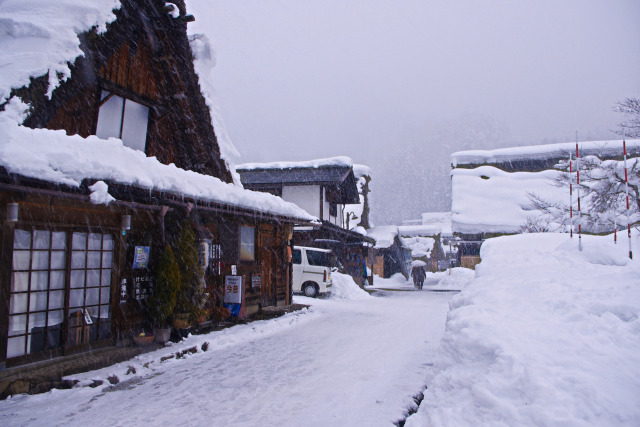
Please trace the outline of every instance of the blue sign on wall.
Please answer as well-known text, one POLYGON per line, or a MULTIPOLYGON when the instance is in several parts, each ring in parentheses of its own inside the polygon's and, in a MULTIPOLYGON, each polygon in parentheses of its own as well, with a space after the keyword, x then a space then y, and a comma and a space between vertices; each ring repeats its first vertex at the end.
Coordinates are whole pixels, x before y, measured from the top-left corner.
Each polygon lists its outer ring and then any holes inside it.
POLYGON ((135 248, 133 268, 138 269, 147 268, 148 266, 150 251, 150 246, 136 246, 135 248))

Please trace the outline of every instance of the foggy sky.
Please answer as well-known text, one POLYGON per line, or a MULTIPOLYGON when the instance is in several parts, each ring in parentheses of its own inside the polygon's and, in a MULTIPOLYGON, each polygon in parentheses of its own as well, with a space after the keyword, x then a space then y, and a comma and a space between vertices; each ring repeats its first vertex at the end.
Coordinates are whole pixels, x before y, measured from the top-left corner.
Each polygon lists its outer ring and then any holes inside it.
POLYGON ((611 131, 624 118, 610 110, 614 102, 640 94, 640 0, 487 1, 365 0, 187 0, 188 11, 197 17, 189 29, 207 33, 215 42, 218 60, 214 73, 219 107, 231 139, 242 155, 235 163, 309 159, 344 155, 373 168, 372 219, 378 225, 419 217, 422 212, 450 209, 449 154, 459 150, 573 141, 577 129, 581 140, 615 138, 611 131))

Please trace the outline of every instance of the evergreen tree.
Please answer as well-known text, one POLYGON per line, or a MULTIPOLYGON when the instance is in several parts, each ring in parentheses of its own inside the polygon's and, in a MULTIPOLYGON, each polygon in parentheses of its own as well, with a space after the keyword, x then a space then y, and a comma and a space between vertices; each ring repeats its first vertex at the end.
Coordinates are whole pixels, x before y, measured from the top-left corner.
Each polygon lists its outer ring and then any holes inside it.
POLYGON ((181 285, 181 279, 179 267, 171 247, 167 245, 164 250, 159 260, 156 272, 156 283, 152 294, 147 303, 149 313, 156 327, 164 328, 167 324, 167 319, 173 312, 177 302, 177 298, 181 285))
POLYGON ((176 312, 188 313, 190 322, 195 323, 204 312, 204 307, 206 300, 203 272, 199 263, 199 259, 196 244, 196 237, 189 220, 185 220, 181 227, 178 238, 174 246, 177 262, 180 268, 181 286, 177 299, 176 312))

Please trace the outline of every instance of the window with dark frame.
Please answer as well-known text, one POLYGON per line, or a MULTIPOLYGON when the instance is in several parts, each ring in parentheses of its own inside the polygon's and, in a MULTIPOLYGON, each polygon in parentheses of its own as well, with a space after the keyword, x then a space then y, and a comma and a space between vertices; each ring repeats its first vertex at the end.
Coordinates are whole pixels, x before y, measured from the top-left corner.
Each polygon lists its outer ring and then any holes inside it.
POLYGON ((149 107, 119 96, 107 91, 102 90, 96 129, 96 136, 103 139, 113 137, 121 139, 124 145, 133 149, 140 151, 145 152, 149 112, 149 107))
POLYGON ((113 236, 109 234, 42 230, 29 230, 15 229, 14 238, 7 349, 6 358, 17 357, 50 349, 60 348, 67 344, 72 345, 108 338, 111 334, 110 304, 112 259, 113 255, 113 236), (69 328, 66 343, 62 342, 62 330, 65 325, 69 328), (69 248, 69 237, 71 237, 71 248, 69 248), (64 305, 68 299, 68 308, 64 305), (65 286, 68 281, 71 287, 65 286))
POLYGON ((240 244, 240 248, 239 259, 242 261, 255 261, 255 227, 249 226, 240 226, 239 229, 240 244))

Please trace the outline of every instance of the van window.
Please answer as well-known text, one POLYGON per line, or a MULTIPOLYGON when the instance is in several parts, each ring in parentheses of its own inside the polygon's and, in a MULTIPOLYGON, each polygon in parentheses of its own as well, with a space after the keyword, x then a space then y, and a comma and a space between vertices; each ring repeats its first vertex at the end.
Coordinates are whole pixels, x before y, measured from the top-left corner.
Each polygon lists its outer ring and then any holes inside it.
POLYGON ((316 251, 308 250, 306 252, 309 265, 316 266, 325 266, 329 267, 330 266, 328 254, 329 253, 316 251))
POLYGON ((292 255, 292 262, 295 264, 301 264, 301 250, 298 250, 294 249, 292 255))

